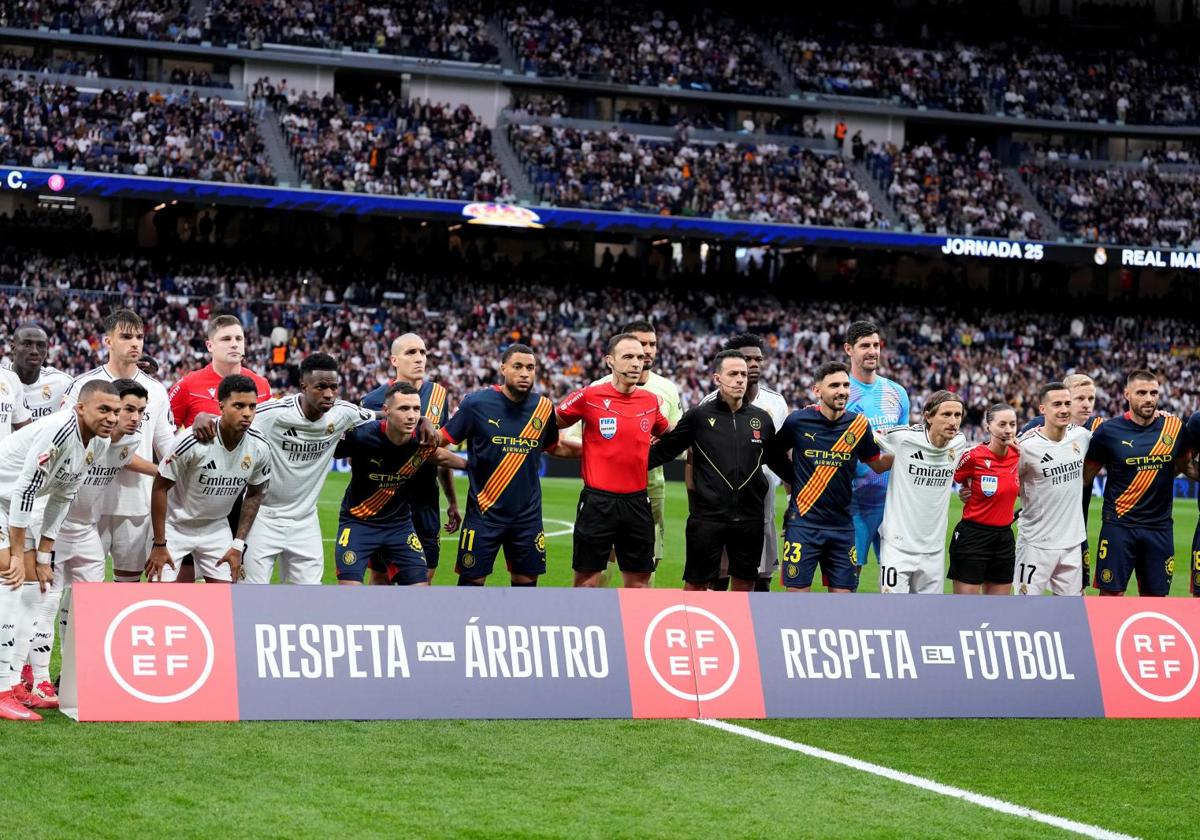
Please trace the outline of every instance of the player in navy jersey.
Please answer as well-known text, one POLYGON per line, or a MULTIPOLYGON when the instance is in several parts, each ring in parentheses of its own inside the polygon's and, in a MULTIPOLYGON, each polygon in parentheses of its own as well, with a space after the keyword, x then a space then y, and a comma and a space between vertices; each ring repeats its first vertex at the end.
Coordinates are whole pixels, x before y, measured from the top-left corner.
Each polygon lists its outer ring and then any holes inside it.
POLYGON ((1154 374, 1144 369, 1130 372, 1124 392, 1130 409, 1121 417, 1105 421, 1097 427, 1090 441, 1084 475, 1084 483, 1090 483, 1102 467, 1107 470, 1100 538, 1096 549, 1095 584, 1103 595, 1124 595, 1131 575, 1136 571, 1140 595, 1166 596, 1169 592, 1174 569, 1174 544, 1172 511, 1174 477, 1185 465, 1186 455, 1193 446, 1194 429, 1185 429, 1179 417, 1157 415, 1159 384, 1154 374))
POLYGON ((552 399, 533 393, 537 363, 532 347, 514 343, 504 350, 500 365, 505 384, 469 394, 441 433, 446 444, 468 443, 470 494, 459 542, 456 568, 461 586, 483 585, 492 571, 498 551, 503 547, 513 586, 536 586, 538 577, 546 572, 546 552, 539 473, 542 454, 577 455, 579 446, 560 440, 552 399))
POLYGON ((335 546, 335 560, 339 584, 361 584, 366 570, 372 562, 383 568, 387 583, 399 585, 429 585, 424 547, 414 528, 411 509, 412 479, 427 461, 454 468, 466 468, 466 460, 434 445, 420 445, 416 429, 422 416, 420 396, 414 386, 401 382, 388 387, 384 401, 385 419, 368 422, 346 432, 334 456, 352 459, 351 479, 343 497, 335 546))
POLYGON ((819 403, 791 414, 772 442, 772 455, 790 450, 794 475, 792 494, 785 517, 782 583, 790 591, 810 591, 815 568, 820 565, 830 592, 852 592, 857 589, 859 570, 851 512, 851 485, 858 463, 865 463, 878 473, 889 468, 893 457, 882 455, 865 415, 845 411, 850 391, 849 369, 842 363, 832 362, 821 365, 814 374, 813 390, 819 403))
MULTIPOLYGON (((413 478, 410 494, 414 524, 419 538, 424 546, 431 582, 439 564, 440 554, 441 508, 438 488, 439 484, 447 502, 445 531, 450 534, 456 532, 461 522, 452 471, 426 463, 413 478)), ((443 425, 448 417, 447 388, 425 378, 428 352, 424 340, 412 333, 407 333, 395 339, 392 345, 390 360, 397 374, 394 382, 380 386, 362 397, 361 406, 370 410, 382 411, 387 390, 395 382, 405 382, 417 389, 420 397, 422 415, 437 429, 443 425)))

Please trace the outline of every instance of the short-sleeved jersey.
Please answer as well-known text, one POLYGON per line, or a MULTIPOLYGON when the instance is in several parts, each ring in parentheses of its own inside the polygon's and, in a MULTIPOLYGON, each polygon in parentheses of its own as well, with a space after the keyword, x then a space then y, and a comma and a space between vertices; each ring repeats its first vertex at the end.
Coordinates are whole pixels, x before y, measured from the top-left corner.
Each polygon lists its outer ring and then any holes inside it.
POLYGON ((1083 543, 1087 539, 1085 519, 1079 501, 1082 492, 1084 463, 1092 433, 1085 428, 1072 425, 1068 426, 1061 441, 1053 441, 1045 435, 1044 425, 1023 433, 1018 439, 1020 451, 1020 493, 1022 504, 1019 522, 1018 540, 1023 543, 1049 549, 1065 548, 1083 543))
POLYGON ((840 531, 853 531, 850 509, 854 471, 859 463, 868 463, 882 457, 865 414, 845 412, 837 420, 829 420, 814 406, 790 414, 771 446, 784 452, 791 449, 794 480, 789 509, 805 526, 840 531))
POLYGON ((542 454, 558 443, 558 430, 553 402, 547 397, 531 393, 519 402, 509 399, 498 385, 489 389, 475 392, 464 398, 456 413, 441 431, 444 438, 455 445, 466 440, 469 454, 469 507, 491 521, 510 522, 541 515, 542 503, 539 473, 542 454))
MULTIPOLYGON (((142 422, 137 431, 140 437, 139 449, 136 454, 149 461, 153 461, 155 454, 163 458, 174 449, 176 428, 170 413, 169 401, 165 385, 139 370, 131 377, 148 391, 148 399, 142 422)), ((136 517, 149 515, 152 478, 129 471, 121 471, 112 490, 101 503, 101 514, 136 517)), ((82 385, 96 379, 111 382, 116 379, 105 365, 75 378, 64 394, 62 407, 75 407, 82 385)))
MULTIPOLYGON (((872 429, 879 433, 894 427, 905 427, 909 425, 910 415, 910 400, 905 388, 892 380, 878 375, 873 383, 866 384, 850 376, 850 393, 846 408, 848 412, 856 412, 865 415, 872 429)), ((852 510, 876 511, 885 505, 890 472, 876 473, 864 464, 859 463, 852 486, 852 510)))
POLYGON ((200 442, 190 431, 179 437, 177 447, 159 466, 159 475, 176 483, 170 489, 168 520, 185 525, 210 522, 226 518, 247 485, 258 486, 271 479, 272 454, 270 446, 262 435, 251 427, 234 448, 230 449, 223 443, 219 427, 216 436, 207 443, 200 442))
MULTIPOLYGON (((48 416, 59 410, 62 404, 64 394, 72 382, 72 376, 53 367, 43 366, 34 382, 27 384, 21 383, 25 394, 25 402, 34 420, 48 416)), ((14 369, 13 374, 20 381, 14 369)), ((13 369, 6 364, 6 369, 13 369)))
MULTIPOLYGON (((440 508, 440 501, 437 480, 437 466, 432 462, 426 462, 409 484, 408 493, 413 506, 440 508)), ((422 413, 433 425, 435 429, 440 429, 448 418, 447 402, 448 390, 439 383, 425 380, 418 389, 422 413)), ((362 407, 374 411, 383 411, 385 393, 392 383, 381 386, 368 393, 361 400, 362 407)))
POLYGON ((315 514, 317 501, 337 445, 345 432, 375 419, 375 413, 338 399, 331 409, 315 420, 309 420, 303 412, 300 395, 291 395, 258 407, 253 426, 268 441, 273 455, 272 480, 263 498, 263 508, 269 509, 278 518, 304 519, 315 514))
POLYGON ((386 421, 374 420, 347 431, 336 450, 337 456, 352 459, 351 479, 343 496, 340 515, 344 519, 349 518, 375 523, 391 523, 410 515, 412 480, 436 449, 433 445, 419 446, 416 433, 399 446, 388 438, 386 421))
POLYGON ((944 549, 949 506, 956 466, 968 444, 964 435, 958 434, 944 447, 937 447, 930 441, 927 428, 923 425, 896 427, 876 434, 876 440, 882 450, 894 456, 880 531, 881 537, 908 554, 940 554, 944 549))
POLYGON ((1093 433, 1087 452, 1086 460, 1104 467, 1107 472, 1102 517, 1104 522, 1134 526, 1162 526, 1172 523, 1173 486, 1178 460, 1191 446, 1192 433, 1184 427, 1182 421, 1175 416, 1156 417, 1149 425, 1143 426, 1133 421, 1128 412, 1123 416, 1103 422, 1093 433))
POLYGON ((12 433, 14 425, 27 423, 32 417, 24 396, 24 387, 15 373, 9 370, 0 369, 0 440, 12 433))
POLYGON ((584 422, 582 461, 583 480, 586 487, 613 493, 634 493, 647 490, 647 470, 651 437, 662 435, 669 427, 669 420, 661 410, 659 397, 639 387, 627 394, 619 392, 608 380, 602 384, 587 387, 570 394, 558 405, 557 412, 560 426, 567 427, 580 420, 584 422))
POLYGON ((81 483, 92 465, 104 458, 110 441, 95 435, 84 445, 77 413, 71 410, 57 412, 22 428, 0 442, 0 502, 9 512, 9 526, 28 527, 38 498, 46 497, 42 536, 55 538, 81 483))
POLYGON ((136 454, 140 443, 140 436, 136 432, 111 442, 104 456, 93 463, 79 488, 74 500, 67 515, 67 521, 77 524, 95 526, 100 515, 101 503, 112 484, 120 473, 136 454))
POLYGON ((963 520, 996 527, 1011 526, 1015 504, 1020 491, 1019 467, 1020 463, 1020 451, 1011 445, 1003 456, 996 455, 986 443, 981 443, 966 453, 960 460, 954 476, 956 482, 969 485, 971 494, 963 510, 963 520))
MULTIPOLYGON (((200 413, 220 415, 220 404, 217 397, 220 384, 223 378, 210 363, 204 368, 191 372, 179 380, 169 391, 169 399, 174 422, 184 428, 190 428, 200 413)), ((255 383, 258 404, 262 405, 269 401, 272 396, 270 385, 265 378, 242 367, 240 374, 248 377, 255 383)))

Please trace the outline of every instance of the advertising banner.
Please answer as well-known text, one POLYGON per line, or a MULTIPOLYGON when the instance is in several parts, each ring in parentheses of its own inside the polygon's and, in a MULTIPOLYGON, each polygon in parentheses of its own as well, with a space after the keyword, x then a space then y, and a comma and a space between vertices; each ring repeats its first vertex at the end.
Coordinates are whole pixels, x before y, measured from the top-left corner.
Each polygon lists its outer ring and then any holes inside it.
POLYGON ((64 643, 62 710, 81 721, 289 720, 463 718, 1064 717, 1200 717, 1200 602, 1190 599, 750 594, 639 590, 242 586, 196 586, 81 584, 75 588, 71 625, 64 643))

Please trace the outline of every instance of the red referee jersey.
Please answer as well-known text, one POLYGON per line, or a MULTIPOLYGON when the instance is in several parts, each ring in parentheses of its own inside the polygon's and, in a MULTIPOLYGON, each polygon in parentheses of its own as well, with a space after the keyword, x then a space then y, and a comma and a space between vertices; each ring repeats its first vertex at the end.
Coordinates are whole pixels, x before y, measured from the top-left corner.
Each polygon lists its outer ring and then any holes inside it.
POLYGON ((632 493, 646 490, 649 449, 651 438, 662 434, 669 428, 669 421, 660 411, 658 396, 639 387, 629 394, 620 393, 609 381, 573 392, 556 408, 560 429, 583 420, 582 474, 585 486, 592 489, 615 493, 632 493))
MULTIPOLYGON (((210 363, 207 367, 188 374, 178 381, 169 391, 170 406, 175 422, 183 428, 190 428, 199 413, 220 414, 220 409, 217 394, 222 377, 210 363)), ((247 376, 255 382, 259 405, 272 398, 271 390, 267 380, 243 367, 240 374, 247 376)))
POLYGON ((1008 526, 1012 524, 1014 507, 1020 490, 1019 475, 1020 451, 1012 445, 1003 457, 995 455, 987 444, 980 444, 963 455, 960 460, 954 476, 955 481, 964 484, 969 482, 970 496, 964 508, 963 519, 980 524, 994 526, 1008 526))

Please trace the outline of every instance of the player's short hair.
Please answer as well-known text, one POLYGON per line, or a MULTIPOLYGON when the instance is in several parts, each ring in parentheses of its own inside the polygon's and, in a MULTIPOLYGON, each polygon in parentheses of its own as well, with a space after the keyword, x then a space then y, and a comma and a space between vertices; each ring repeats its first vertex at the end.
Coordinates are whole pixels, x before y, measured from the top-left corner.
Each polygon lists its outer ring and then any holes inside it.
POLYGON ((511 359, 513 355, 519 354, 536 355, 531 347, 525 344, 517 343, 512 343, 503 352, 501 359, 501 363, 506 363, 511 359))
POLYGON ((745 355, 738 350, 732 349, 726 349, 718 353, 714 356, 712 364, 714 373, 720 373, 722 369, 724 361, 728 359, 739 359, 744 361, 746 359, 745 355))
POLYGON ((819 366, 814 372, 814 383, 820 383, 830 376, 837 373, 844 373, 849 375, 849 367, 843 363, 834 361, 829 361, 819 366))
POLYGON ((1071 391, 1065 382, 1052 382, 1044 385, 1039 391, 1039 403, 1044 403, 1051 392, 1062 390, 1071 391))
POLYGON ((656 333, 656 328, 652 323, 646 320, 635 320, 625 324, 621 329, 621 333, 656 333))
POLYGON ((144 331, 145 327, 144 322, 138 314, 130 309, 123 308, 112 311, 101 323, 102 334, 109 335, 117 332, 122 326, 144 331))
POLYGON ((251 378, 242 374, 233 374, 223 378, 219 384, 217 396, 219 402, 223 402, 235 393, 252 393, 257 395, 257 386, 251 378))
POLYGON ((338 366, 337 361, 329 354, 317 352, 309 355, 300 363, 300 372, 302 377, 314 371, 327 371, 338 372, 338 366))
POLYGON ((147 389, 133 379, 127 378, 112 380, 112 384, 117 390, 117 394, 120 399, 130 396, 148 401, 148 393, 147 389))
POLYGON ((389 386, 384 395, 384 403, 390 403, 395 395, 419 395, 419 390, 408 382, 395 382, 389 386))
POLYGON ((33 321, 28 321, 18 325, 13 333, 14 336, 25 330, 36 330, 46 334, 46 330, 40 323, 33 321))
POLYGON ((879 328, 874 322, 863 320, 852 322, 847 329, 845 336, 845 344, 853 346, 862 338, 877 334, 883 337, 879 328))
POLYGON ((957 402, 965 409, 965 404, 963 398, 957 393, 944 389, 933 393, 926 402, 923 409, 923 415, 928 418, 936 414, 941 405, 950 402, 957 402))
POLYGON ((1158 382, 1157 377, 1154 372, 1147 369, 1135 369, 1129 372, 1126 382, 1127 386, 1136 381, 1151 381, 1158 382))
POLYGON ((113 382, 98 379, 94 379, 85 383, 81 388, 78 397, 78 402, 82 403, 88 400, 95 395, 100 394, 104 394, 119 397, 119 393, 113 382))
POLYGON ((765 342, 761 337, 753 333, 743 332, 734 335, 727 339, 723 347, 724 350, 741 350, 748 347, 755 347, 761 351, 765 351, 765 342))
POLYGON ((995 403, 988 407, 985 413, 985 424, 990 424, 998 414, 1007 411, 1012 411, 1016 413, 1013 407, 1005 403, 995 403))
POLYGON ((627 340, 638 342, 640 347, 640 340, 635 336, 627 332, 622 332, 613 336, 608 343, 606 353, 610 355, 614 354, 616 348, 620 342, 627 340))
POLYGON ((210 318, 208 323, 207 336, 210 340, 222 329, 235 326, 239 328, 243 328, 240 320, 237 316, 230 314, 223 314, 210 318))
POLYGON ((1073 390, 1080 387, 1089 386, 1095 387, 1095 383, 1093 379, 1085 374, 1071 374, 1063 378, 1062 383, 1068 390, 1073 390))

